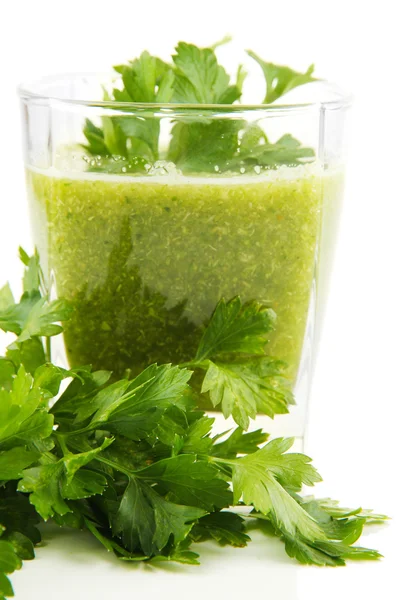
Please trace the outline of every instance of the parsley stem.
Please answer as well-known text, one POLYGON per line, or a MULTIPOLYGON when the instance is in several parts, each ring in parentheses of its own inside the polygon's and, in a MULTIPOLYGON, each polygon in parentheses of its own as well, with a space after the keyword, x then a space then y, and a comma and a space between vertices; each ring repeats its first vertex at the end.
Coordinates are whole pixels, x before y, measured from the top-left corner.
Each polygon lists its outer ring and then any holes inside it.
POLYGON ((132 477, 136 477, 136 474, 132 471, 115 462, 103 457, 99 455, 98 455, 94 457, 97 461, 101 462, 109 466, 115 470, 120 472, 124 474, 130 478, 132 477))
POLYGON ((211 456, 209 456, 208 459, 211 462, 228 465, 233 465, 238 463, 238 459, 222 459, 217 457, 211 456))
POLYGON ((45 352, 46 362, 50 363, 52 362, 51 353, 51 339, 50 337, 46 337, 45 347, 46 345, 45 352))
POLYGON ((99 424, 95 424, 91 426, 89 425, 81 429, 66 432, 62 432, 65 437, 80 435, 85 433, 89 433, 99 428, 99 424))
POLYGON ((192 360, 194 361, 185 362, 180 364, 179 367, 182 368, 190 368, 188 367, 195 368, 201 368, 207 370, 209 361, 207 360, 202 361, 198 360, 192 360))
MULTIPOLYGON (((121 472, 129 477, 135 477, 136 475, 134 472, 127 469, 114 461, 111 460, 99 455, 94 456, 94 460, 101 462, 109 466, 115 470, 121 472)), ((60 444, 63 451, 62 443, 67 450, 67 447, 64 438, 66 434, 56 434, 58 437, 58 441, 60 444)), ((72 443, 71 446, 81 453, 83 450, 80 445, 72 443)))
POLYGON ((64 434, 56 433, 55 432, 55 437, 61 449, 64 456, 65 456, 70 453, 66 443, 64 434))

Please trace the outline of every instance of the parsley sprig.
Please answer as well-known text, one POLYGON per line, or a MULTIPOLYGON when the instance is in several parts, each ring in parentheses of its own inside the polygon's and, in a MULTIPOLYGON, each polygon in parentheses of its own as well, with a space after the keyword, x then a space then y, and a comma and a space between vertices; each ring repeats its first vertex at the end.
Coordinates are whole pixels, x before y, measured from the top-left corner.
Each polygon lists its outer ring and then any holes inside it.
POLYGON ((282 376, 282 364, 264 354, 266 343, 275 325, 274 311, 255 302, 243 305, 239 298, 220 302, 204 331, 195 358, 185 365, 151 365, 135 378, 110 382, 111 372, 93 371, 89 365, 67 371, 51 362, 48 339, 62 330, 60 322, 69 318, 71 309, 63 300, 51 301, 45 286, 37 254, 29 258, 24 251, 19 252, 25 267, 22 298, 16 303, 8 285, 0 290, 0 328, 16 335, 0 362, 0 600, 13 594, 8 575, 21 567, 22 561, 34 558, 34 546, 42 539, 36 525, 51 518, 61 526, 85 529, 120 559, 128 561, 172 561, 198 565, 194 544, 211 538, 220 544, 242 547, 250 542, 249 524, 252 520, 283 542, 288 555, 305 564, 338 566, 350 559, 378 560, 379 552, 354 545, 367 525, 384 522, 386 517, 368 511, 340 508, 336 502, 301 495, 303 486, 312 486, 322 479, 306 455, 290 452, 293 439, 271 438, 261 430, 245 432, 250 420, 260 411, 270 416, 287 411, 293 399, 288 381, 282 376), (226 417, 232 415, 239 427, 216 436, 211 432, 214 420, 197 408, 197 395, 207 393, 215 407, 220 405, 226 417))
MULTIPOLYGON (((247 122, 238 113, 232 118, 221 118, 220 110, 210 117, 201 118, 200 111, 175 118, 168 147, 163 147, 160 141, 160 117, 157 109, 150 108, 148 114, 136 116, 128 108, 128 115, 113 117, 102 117, 101 127, 87 119, 83 131, 87 141, 85 148, 90 155, 97 157, 97 161, 90 160, 90 170, 132 173, 149 171, 155 162, 161 160, 172 161, 183 173, 245 172, 256 168, 276 168, 281 165, 295 166, 314 159, 313 148, 303 147, 300 142, 288 134, 272 142, 268 139, 259 122, 247 122)), ((243 65, 239 66, 234 83, 217 58, 216 49, 219 44, 206 48, 200 48, 187 42, 179 42, 169 64, 145 51, 137 58, 124 65, 114 67, 121 79, 111 95, 105 94, 104 99, 120 103, 121 113, 126 107, 121 103, 164 104, 230 105, 240 101, 247 72, 243 65)), ((289 68, 264 61, 250 50, 247 54, 259 63, 265 76, 267 89, 264 105, 272 104, 291 89, 316 80, 313 76, 313 65, 303 74, 289 68)))

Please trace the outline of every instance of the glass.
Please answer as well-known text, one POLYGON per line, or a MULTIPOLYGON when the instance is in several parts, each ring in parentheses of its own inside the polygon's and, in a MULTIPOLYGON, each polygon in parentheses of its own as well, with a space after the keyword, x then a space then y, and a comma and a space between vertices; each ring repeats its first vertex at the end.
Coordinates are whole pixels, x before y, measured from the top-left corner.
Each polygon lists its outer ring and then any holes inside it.
POLYGON ((272 307, 277 314, 277 327, 267 346, 268 353, 287 362, 287 374, 294 382, 297 404, 288 415, 276 416, 272 433, 302 437, 304 433, 311 375, 325 300, 342 196, 346 114, 351 100, 331 84, 310 84, 323 99, 291 105, 146 105, 102 100, 117 82, 94 75, 68 75, 45 79, 19 88, 23 119, 27 187, 33 235, 47 277, 54 293, 71 301, 75 308, 73 319, 65 324, 63 358, 57 341, 52 356, 74 365, 92 364, 95 369, 112 369, 118 378, 130 369, 135 374, 152 362, 184 363, 193 357, 204 325, 221 297, 227 300, 239 295, 244 302, 254 300, 272 307))

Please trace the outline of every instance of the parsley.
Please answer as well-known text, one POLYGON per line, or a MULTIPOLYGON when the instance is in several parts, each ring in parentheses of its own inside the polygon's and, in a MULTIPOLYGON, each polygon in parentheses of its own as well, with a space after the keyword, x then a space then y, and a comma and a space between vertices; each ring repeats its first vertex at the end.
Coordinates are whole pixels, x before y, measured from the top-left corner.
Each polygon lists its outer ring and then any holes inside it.
POLYGON ((268 104, 272 103, 291 90, 301 85, 312 82, 317 80, 312 75, 314 71, 314 65, 310 65, 305 73, 300 73, 288 67, 266 62, 259 57, 252 50, 246 52, 252 58, 261 66, 266 81, 267 91, 263 103, 268 104))
MULTIPOLYGON (((120 103, 120 111, 129 112, 124 116, 102 117, 100 127, 87 119, 83 131, 88 143, 84 147, 90 156, 96 156, 96 160, 89 158, 89 170, 94 171, 124 173, 146 173, 158 160, 169 160, 185 173, 245 172, 255 167, 272 169, 282 165, 295 166, 313 159, 315 155, 313 149, 302 147, 299 141, 287 134, 271 143, 257 122, 249 123, 236 113, 234 118, 222 118, 220 108, 214 115, 201 110, 176 117, 168 146, 163 147, 160 137, 160 119, 157 108, 152 106, 144 114, 134 115, 130 108, 120 103)), ((120 87, 113 90, 112 97, 104 92, 104 99, 113 102, 157 105, 169 103, 181 104, 229 106, 241 100, 244 82, 247 74, 243 65, 239 65, 234 83, 223 66, 218 63, 216 47, 231 40, 227 38, 210 47, 200 48, 187 42, 178 42, 171 62, 167 63, 145 51, 137 58, 124 65, 115 66, 115 70, 121 77, 120 87)), ((312 76, 313 65, 303 75, 289 68, 265 62, 252 52, 247 53, 261 65, 268 86, 264 104, 272 103, 292 89, 315 80, 312 76)))
POLYGON ((243 305, 239 298, 220 302, 202 334, 195 359, 186 365, 151 365, 133 379, 110 382, 110 371, 93 371, 87 366, 66 370, 49 362, 48 339, 62 330, 58 321, 69 317, 69 309, 61 299, 55 307, 43 285, 38 258, 20 253, 25 268, 22 299, 16 304, 8 286, 2 288, 0 296, 0 324, 5 331, 14 331, 15 339, 0 362, 0 599, 13 595, 8 575, 34 556, 34 546, 42 540, 36 524, 52 518, 62 527, 86 528, 104 547, 124 561, 175 561, 186 564, 198 564, 198 554, 189 546, 211 538, 221 545, 244 547, 249 543, 248 524, 254 518, 259 526, 284 542, 287 554, 305 564, 340 566, 350 559, 374 560, 380 558, 379 552, 354 545, 367 525, 384 522, 386 517, 365 510, 340 508, 335 501, 301 496, 302 486, 313 485, 321 479, 307 455, 289 452, 293 439, 271 439, 261 430, 246 433, 244 429, 259 411, 271 415, 286 411, 293 400, 288 382, 282 375, 282 364, 265 355, 265 346, 277 322, 273 311, 254 302, 243 305), (241 426, 218 435, 211 433, 214 421, 197 408, 197 395, 208 394, 214 405, 221 404, 225 416, 232 415, 241 426), (250 507, 250 512, 238 514, 238 506, 250 507))
POLYGON ((275 326, 276 318, 273 311, 254 302, 242 305, 240 298, 237 297, 227 302, 220 300, 203 335, 194 360, 187 365, 206 372, 201 387, 201 394, 208 394, 213 406, 220 406, 225 417, 232 416, 235 422, 243 429, 248 429, 250 420, 255 418, 259 412, 274 418, 275 414, 284 414, 288 412, 288 406, 294 403, 289 380, 283 377, 284 363, 265 355, 265 347, 275 326))

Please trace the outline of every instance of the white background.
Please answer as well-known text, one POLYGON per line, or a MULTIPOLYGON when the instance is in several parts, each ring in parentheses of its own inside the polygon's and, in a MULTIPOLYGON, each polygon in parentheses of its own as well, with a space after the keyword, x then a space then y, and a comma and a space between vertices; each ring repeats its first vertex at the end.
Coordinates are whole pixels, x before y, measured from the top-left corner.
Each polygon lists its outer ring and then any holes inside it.
POLYGON ((308 450, 324 478, 317 494, 334 496, 353 506, 361 504, 393 516, 390 526, 365 538, 364 543, 379 548, 386 557, 381 563, 352 564, 345 569, 321 569, 300 567, 288 560, 277 543, 258 538, 249 550, 220 550, 210 546, 202 552, 202 568, 130 568, 117 564, 86 538, 65 534, 38 551, 38 558, 13 577, 18 600, 137 598, 194 599, 250 596, 283 600, 379 598, 403 598, 402 540, 405 533, 401 491, 404 477, 404 348, 405 328, 404 259, 405 255, 404 108, 404 47, 400 0, 356 0, 220 1, 78 1, 19 0, 2 6, 0 45, 1 124, 0 153, 1 180, 0 221, 0 282, 8 278, 17 284, 20 274, 15 252, 19 244, 29 245, 21 151, 19 113, 15 89, 19 81, 62 71, 107 71, 111 65, 132 58, 144 48, 166 57, 179 38, 205 46, 231 32, 235 39, 234 47, 223 54, 235 64, 243 49, 250 47, 266 59, 300 69, 315 61, 318 75, 336 81, 355 93, 350 161, 345 205, 322 347, 314 381, 308 450))

